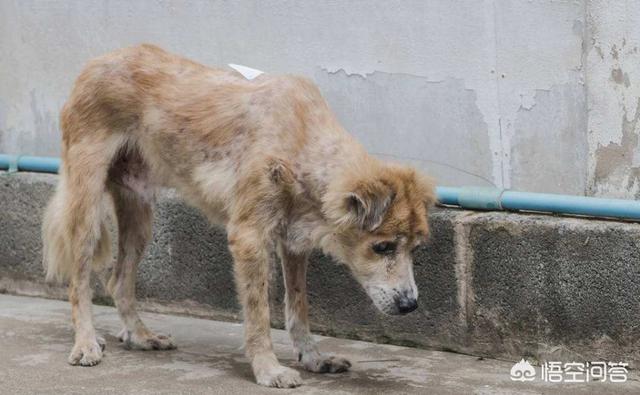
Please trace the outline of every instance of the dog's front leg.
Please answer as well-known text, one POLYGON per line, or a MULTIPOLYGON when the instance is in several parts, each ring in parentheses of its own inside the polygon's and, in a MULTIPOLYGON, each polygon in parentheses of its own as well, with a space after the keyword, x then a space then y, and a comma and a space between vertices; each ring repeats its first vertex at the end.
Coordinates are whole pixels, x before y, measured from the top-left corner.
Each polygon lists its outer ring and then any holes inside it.
POLYGON ((318 373, 335 373, 347 371, 351 367, 351 363, 344 358, 323 354, 319 352, 315 341, 310 333, 308 319, 308 307, 306 285, 307 255, 295 254, 288 251, 281 245, 279 252, 284 274, 286 293, 285 303, 286 307, 286 325, 291 337, 299 361, 307 370, 318 373))
POLYGON ((245 226, 234 226, 229 229, 229 246, 234 259, 234 265, 237 287, 244 314, 245 344, 246 354, 250 361, 257 383, 265 386, 287 388, 295 387, 303 384, 298 371, 280 365, 273 351, 270 333, 270 321, 268 292, 269 284, 269 244, 261 230, 245 226))

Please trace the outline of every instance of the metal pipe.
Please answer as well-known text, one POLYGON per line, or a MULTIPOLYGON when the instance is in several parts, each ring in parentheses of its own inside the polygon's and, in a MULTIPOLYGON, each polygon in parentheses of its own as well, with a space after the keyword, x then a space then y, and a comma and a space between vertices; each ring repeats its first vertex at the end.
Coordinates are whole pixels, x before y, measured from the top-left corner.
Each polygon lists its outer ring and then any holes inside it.
MULTIPOLYGON (((436 191, 438 200, 440 204, 458 206, 465 209, 482 210, 521 210, 600 217, 623 218, 640 220, 640 201, 616 199, 608 199, 568 195, 522 192, 483 187, 437 187, 436 191)), ((57 173, 61 162, 59 158, 45 157, 6 155, 0 154, 0 170, 57 173)))

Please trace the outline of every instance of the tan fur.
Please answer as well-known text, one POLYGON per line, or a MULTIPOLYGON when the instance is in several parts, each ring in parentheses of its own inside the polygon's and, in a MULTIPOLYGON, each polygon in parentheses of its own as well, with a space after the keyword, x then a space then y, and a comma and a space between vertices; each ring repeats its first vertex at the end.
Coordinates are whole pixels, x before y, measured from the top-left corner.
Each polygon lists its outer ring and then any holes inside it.
POLYGON ((302 77, 263 75, 249 82, 236 72, 202 66, 147 44, 117 51, 91 61, 81 73, 60 117, 63 134, 62 168, 59 186, 46 211, 43 229, 44 257, 49 279, 69 279, 76 342, 69 359, 71 364, 92 365, 101 361, 103 342, 92 327, 90 277, 91 268, 110 258, 107 222, 111 212, 118 224, 118 253, 109 287, 124 324, 121 338, 127 346, 143 349, 167 349, 175 346, 170 338, 148 331, 135 311, 135 272, 151 234, 152 206, 156 187, 173 187, 212 221, 226 226, 240 299, 245 317, 245 344, 258 384, 288 388, 302 383, 297 371, 281 366, 272 351, 268 300, 269 260, 274 251, 280 256, 285 274, 287 325, 302 366, 315 372, 338 372, 350 368, 347 360, 320 354, 309 332, 305 281, 307 255, 317 247, 347 265, 382 312, 397 313, 399 298, 417 299, 410 251, 428 235, 427 211, 434 198, 432 184, 411 168, 383 163, 372 157, 340 126, 315 85, 302 77), (371 246, 382 241, 394 242, 393 255, 376 253, 371 246))

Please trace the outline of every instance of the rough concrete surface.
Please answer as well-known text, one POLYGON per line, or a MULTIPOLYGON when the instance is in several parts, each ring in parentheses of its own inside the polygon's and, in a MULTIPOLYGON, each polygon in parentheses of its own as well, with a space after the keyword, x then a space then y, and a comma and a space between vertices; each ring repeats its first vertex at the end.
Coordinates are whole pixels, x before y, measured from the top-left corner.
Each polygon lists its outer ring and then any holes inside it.
MULTIPOLYGON (((453 209, 437 209, 431 216, 432 235, 430 242, 415 255, 415 275, 420 294, 418 310, 408 316, 388 317, 379 313, 346 268, 319 254, 312 257, 308 280, 312 329, 318 334, 460 352, 474 355, 515 360, 526 357, 536 360, 591 361, 603 360, 628 362, 635 367, 640 360, 640 266, 640 226, 634 223, 497 212, 475 212, 453 209)), ((209 226, 205 219, 170 193, 162 193, 157 206, 153 240, 139 269, 137 294, 146 310, 173 312, 234 321, 241 319, 233 282, 232 265, 223 230, 209 226)), ((16 294, 66 298, 64 288, 44 284, 41 263, 40 223, 42 210, 58 176, 20 173, 0 175, 0 199, 3 203, 0 222, 0 290, 16 294)), ((273 327, 283 328, 283 288, 278 265, 275 261, 271 293, 273 327)), ((96 303, 112 304, 96 279, 96 303)))
MULTIPOLYGON (((99 365, 90 368, 69 366, 65 361, 73 340, 70 322, 70 311, 67 303, 42 299, 0 295, 0 379, 3 394, 63 393, 68 394, 142 394, 262 394, 288 393, 305 394, 342 394, 347 393, 370 394, 392 393, 419 394, 540 394, 544 393, 581 394, 628 394, 640 392, 640 383, 634 373, 626 383, 594 382, 576 384, 546 383, 540 380, 527 383, 510 381, 511 363, 442 352, 336 339, 317 336, 322 351, 346 357, 353 362, 352 370, 343 374, 316 374, 303 372, 304 386, 294 390, 268 389, 254 385, 250 368, 242 350, 242 327, 238 324, 158 314, 142 314, 149 326, 162 333, 171 333, 178 344, 178 350, 162 352, 126 351, 115 337, 121 326, 115 308, 94 306, 97 331, 107 339, 106 355, 99 365)), ((286 332, 273 330, 275 351, 283 364, 297 368, 286 332)))

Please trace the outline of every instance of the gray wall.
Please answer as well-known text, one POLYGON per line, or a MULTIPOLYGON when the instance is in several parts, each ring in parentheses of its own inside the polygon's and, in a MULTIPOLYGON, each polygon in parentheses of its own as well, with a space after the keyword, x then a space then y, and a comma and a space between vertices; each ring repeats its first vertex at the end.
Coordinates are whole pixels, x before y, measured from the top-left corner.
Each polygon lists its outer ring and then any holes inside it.
POLYGON ((0 152, 57 156, 61 150, 57 116, 75 77, 89 58, 122 46, 148 41, 212 66, 235 62, 275 73, 300 73, 315 79, 343 124, 375 154, 411 163, 432 173, 442 185, 493 185, 524 190, 636 198, 640 192, 637 111, 640 88, 640 3, 631 0, 601 1, 493 0, 355 1, 205 1, 117 0, 52 1, 0 0, 0 152))

